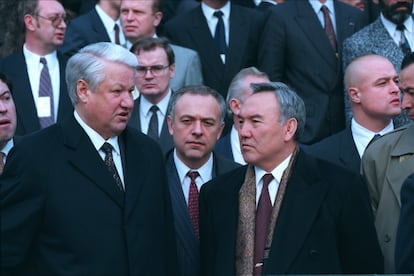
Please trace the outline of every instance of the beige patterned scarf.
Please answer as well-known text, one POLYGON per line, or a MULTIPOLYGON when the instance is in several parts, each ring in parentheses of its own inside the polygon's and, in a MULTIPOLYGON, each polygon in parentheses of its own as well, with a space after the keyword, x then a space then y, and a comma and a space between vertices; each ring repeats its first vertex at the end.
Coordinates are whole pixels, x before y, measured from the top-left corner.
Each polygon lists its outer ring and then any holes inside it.
MULTIPOLYGON (((236 268, 236 275, 253 275, 254 257, 255 226, 256 208, 256 188, 254 167, 252 165, 248 165, 244 182, 239 192, 239 213, 237 233, 235 264, 236 268)), ((264 259, 268 258, 272 241, 274 229, 285 192, 291 169, 296 159, 299 148, 297 147, 294 151, 288 166, 284 172, 279 186, 271 216, 268 233, 266 240, 266 249, 264 255, 264 259)))

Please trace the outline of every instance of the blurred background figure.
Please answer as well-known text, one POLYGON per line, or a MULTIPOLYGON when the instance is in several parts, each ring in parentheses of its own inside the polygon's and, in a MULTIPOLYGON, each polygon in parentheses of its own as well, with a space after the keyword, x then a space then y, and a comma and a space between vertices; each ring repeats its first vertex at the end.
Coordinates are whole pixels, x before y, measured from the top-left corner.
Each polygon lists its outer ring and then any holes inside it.
POLYGON ((24 24, 25 43, 17 52, 0 60, 0 71, 6 74, 14 84, 13 95, 18 118, 16 134, 24 135, 46 127, 69 116, 73 110, 67 91, 65 77, 66 59, 56 50, 63 44, 66 28, 67 18, 63 7, 58 0, 21 0, 19 3, 20 19, 24 24))

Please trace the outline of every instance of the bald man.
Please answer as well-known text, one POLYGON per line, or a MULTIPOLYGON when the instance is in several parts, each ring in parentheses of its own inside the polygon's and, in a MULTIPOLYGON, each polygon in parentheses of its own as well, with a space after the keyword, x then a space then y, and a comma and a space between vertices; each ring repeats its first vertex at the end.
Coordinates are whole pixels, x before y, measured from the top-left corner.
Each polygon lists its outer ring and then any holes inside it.
POLYGON ((393 65, 387 58, 377 55, 366 55, 356 59, 350 63, 345 72, 345 86, 351 105, 353 116, 350 124, 346 129, 315 144, 304 149, 321 158, 340 165, 358 173, 360 172, 361 157, 370 142, 375 139, 394 129, 392 118, 401 113, 400 91, 398 87, 398 76, 393 65))

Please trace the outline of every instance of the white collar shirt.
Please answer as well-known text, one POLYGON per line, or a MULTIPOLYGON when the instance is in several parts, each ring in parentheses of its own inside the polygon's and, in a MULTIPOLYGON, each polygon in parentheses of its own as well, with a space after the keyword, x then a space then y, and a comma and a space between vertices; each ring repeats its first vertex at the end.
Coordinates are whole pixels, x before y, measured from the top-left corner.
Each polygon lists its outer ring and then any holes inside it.
POLYGON ((119 18, 115 21, 106 13, 102 9, 98 4, 96 6, 95 4, 95 9, 98 14, 111 41, 111 42, 115 43, 115 24, 117 24, 119 28, 119 33, 120 45, 124 45, 126 44, 126 40, 123 34, 120 20, 119 18))
MULTIPOLYGON (((145 95, 141 95, 140 102, 140 114, 141 132, 147 134, 150 120, 152 116, 152 111, 150 111, 150 109, 153 105, 152 103, 147 100, 144 96, 145 95)), ((169 88, 169 91, 165 97, 158 103, 156 104, 159 110, 157 111, 158 125, 158 135, 160 135, 165 118, 166 120, 168 106, 172 91, 169 88)))
POLYGON ((322 26, 323 29, 325 25, 325 23, 324 16, 322 10, 321 12, 321 7, 324 5, 328 8, 330 17, 335 33, 336 34, 337 34, 336 19, 334 5, 333 0, 328 0, 324 3, 323 4, 318 0, 308 0, 317 16, 322 26))
MULTIPOLYGON (((382 13, 380 15, 380 19, 384 26, 387 31, 396 44, 399 45, 401 38, 401 32, 397 30, 397 25, 385 18, 382 13)), ((405 20, 404 23, 405 28, 404 33, 405 36, 409 44, 411 49, 414 49, 414 32, 413 34, 414 28, 413 26, 414 22, 411 15, 410 17, 405 20)))

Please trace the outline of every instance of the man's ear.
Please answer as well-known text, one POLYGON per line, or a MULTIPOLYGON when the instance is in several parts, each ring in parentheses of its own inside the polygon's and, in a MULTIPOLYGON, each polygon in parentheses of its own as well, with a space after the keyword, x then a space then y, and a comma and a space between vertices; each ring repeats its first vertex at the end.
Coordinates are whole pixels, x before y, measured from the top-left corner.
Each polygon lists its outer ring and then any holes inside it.
POLYGON ((358 103, 360 103, 360 96, 359 89, 355 87, 350 87, 348 90, 348 96, 351 102, 358 103))
POLYGON ((85 103, 88 101, 88 97, 89 85, 86 81, 82 79, 77 81, 77 91, 76 91, 79 102, 85 103))
POLYGON ((293 139, 296 133, 297 129, 298 122, 297 122, 296 118, 289 118, 285 123, 286 128, 285 129, 285 141, 289 141, 293 139))

